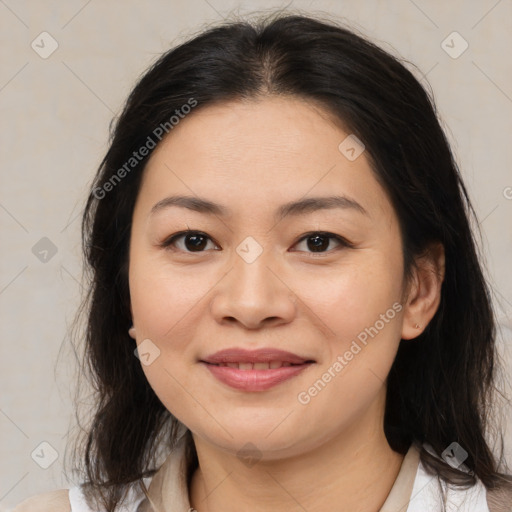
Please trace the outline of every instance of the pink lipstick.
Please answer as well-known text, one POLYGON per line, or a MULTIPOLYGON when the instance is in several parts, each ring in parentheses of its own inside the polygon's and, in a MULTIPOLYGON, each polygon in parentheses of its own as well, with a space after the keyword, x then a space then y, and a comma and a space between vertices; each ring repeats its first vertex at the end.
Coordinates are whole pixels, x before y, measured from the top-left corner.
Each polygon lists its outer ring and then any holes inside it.
POLYGON ((312 359, 299 356, 290 352, 269 348, 254 350, 233 348, 220 351, 200 361, 218 380, 236 389, 247 391, 263 391, 281 383, 299 374, 314 363, 312 359))

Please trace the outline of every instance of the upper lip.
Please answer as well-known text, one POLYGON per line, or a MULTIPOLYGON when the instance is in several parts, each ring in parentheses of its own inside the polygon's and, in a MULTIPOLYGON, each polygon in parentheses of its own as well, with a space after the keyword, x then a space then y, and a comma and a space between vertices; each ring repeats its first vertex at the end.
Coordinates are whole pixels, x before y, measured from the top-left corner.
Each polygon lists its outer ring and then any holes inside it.
POLYGON ((302 364, 308 362, 315 362, 310 358, 305 358, 289 352, 272 348, 262 348, 255 350, 250 350, 238 348, 229 348, 217 352, 201 360, 201 361, 213 364, 228 363, 253 363, 279 361, 294 364, 302 364))

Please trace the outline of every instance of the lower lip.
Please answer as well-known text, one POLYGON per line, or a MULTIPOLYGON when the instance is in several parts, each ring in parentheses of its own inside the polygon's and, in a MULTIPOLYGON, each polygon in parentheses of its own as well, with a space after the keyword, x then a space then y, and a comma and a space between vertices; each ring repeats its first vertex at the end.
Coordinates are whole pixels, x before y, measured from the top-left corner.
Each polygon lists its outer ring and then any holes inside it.
POLYGON ((312 363, 262 370, 241 370, 225 366, 218 366, 211 364, 201 362, 217 379, 233 388, 246 391, 264 391, 285 381, 299 374, 311 365, 312 363))

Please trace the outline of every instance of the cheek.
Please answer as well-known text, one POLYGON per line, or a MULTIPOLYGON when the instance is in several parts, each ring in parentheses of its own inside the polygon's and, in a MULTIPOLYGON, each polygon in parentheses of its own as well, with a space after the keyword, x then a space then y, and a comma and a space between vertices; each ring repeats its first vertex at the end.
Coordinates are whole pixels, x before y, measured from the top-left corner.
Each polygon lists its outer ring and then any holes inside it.
POLYGON ((194 273, 187 269, 177 271, 162 263, 149 260, 145 261, 141 259, 133 262, 130 269, 130 291, 132 310, 134 320, 137 324, 137 331, 140 336, 152 337, 156 340, 173 339, 179 340, 181 338, 175 336, 175 331, 179 331, 181 323, 186 323, 188 317, 194 314, 194 310, 200 307, 208 291, 212 286, 206 276, 194 273))
POLYGON ((324 340, 324 358, 318 370, 299 391, 296 398, 302 413, 309 418, 321 417, 326 427, 340 425, 361 414, 367 409, 381 391, 395 357, 400 340, 402 307, 400 303, 401 281, 401 266, 391 267, 384 259, 373 258, 364 265, 355 265, 329 278, 305 282, 301 292, 304 300, 325 326, 323 330, 330 333, 324 340))
POLYGON ((184 272, 170 271, 169 267, 160 262, 135 257, 131 260, 130 271, 130 290, 133 320, 136 327, 138 345, 149 340, 154 344, 157 356, 150 364, 142 364, 142 369, 151 387, 168 410, 181 421, 190 422, 191 417, 200 416, 200 411, 194 411, 194 402, 184 390, 193 389, 193 355, 195 333, 194 326, 201 308, 201 300, 206 294, 209 288, 204 279, 184 272))
POLYGON ((301 390, 302 394, 296 398, 309 417, 325 414, 325 420, 337 423, 365 409, 374 398, 385 381, 394 359, 400 341, 402 308, 400 303, 402 284, 402 266, 399 252, 394 253, 390 250, 385 257, 381 251, 368 251, 365 255, 359 254, 358 258, 338 272, 333 272, 316 279, 305 279, 299 292, 302 299, 314 313, 311 320, 319 319, 318 324, 326 335, 322 343, 322 363, 313 377, 301 390), (340 407, 331 407, 334 402, 340 407))
POLYGON ((361 257, 340 269, 333 271, 316 272, 312 277, 302 276, 293 283, 294 289, 300 298, 313 312, 312 321, 316 318, 324 333, 331 339, 335 340, 336 348, 378 322, 378 327, 382 327, 381 315, 385 316, 386 331, 388 325, 400 323, 386 320, 395 320, 402 290, 402 268, 399 259, 397 264, 369 252, 365 257, 361 257))

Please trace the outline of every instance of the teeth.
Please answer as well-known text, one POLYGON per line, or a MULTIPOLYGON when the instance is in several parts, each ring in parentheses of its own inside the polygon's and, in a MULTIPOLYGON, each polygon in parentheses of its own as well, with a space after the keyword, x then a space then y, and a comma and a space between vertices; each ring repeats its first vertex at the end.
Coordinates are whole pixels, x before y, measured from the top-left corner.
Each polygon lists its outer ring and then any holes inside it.
POLYGON ((277 369, 283 367, 287 367, 292 366, 292 363, 279 361, 272 361, 270 362, 246 363, 239 362, 241 363, 220 363, 215 366, 228 367, 241 370, 260 370, 277 369))

